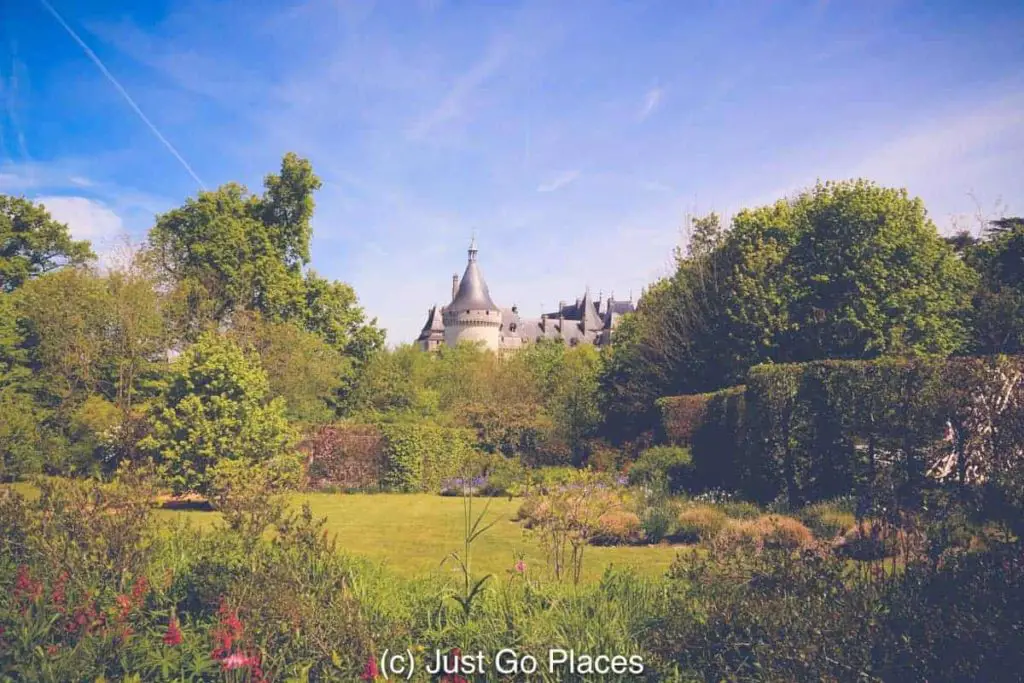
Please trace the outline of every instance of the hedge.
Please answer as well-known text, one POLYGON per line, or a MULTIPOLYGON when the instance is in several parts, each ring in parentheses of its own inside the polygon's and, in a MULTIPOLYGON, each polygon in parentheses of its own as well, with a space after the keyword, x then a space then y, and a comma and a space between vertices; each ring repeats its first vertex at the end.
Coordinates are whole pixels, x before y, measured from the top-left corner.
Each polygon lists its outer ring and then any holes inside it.
POLYGON ((377 424, 342 423, 323 427, 304 441, 301 448, 307 455, 307 472, 312 486, 331 485, 349 489, 407 491, 438 491, 443 480, 456 477, 475 444, 474 433, 470 430, 415 423, 377 424))
POLYGON ((385 468, 382 479, 383 487, 390 490, 405 491, 439 491, 443 480, 458 476, 475 443, 474 433, 470 430, 415 423, 380 424, 384 445, 385 468))
POLYGON ((950 359, 883 359, 871 361, 824 361, 801 364, 756 366, 748 373, 746 385, 707 394, 660 399, 663 437, 667 442, 690 446, 698 479, 704 487, 736 490, 758 500, 769 501, 780 497, 795 505, 878 488, 883 480, 901 495, 916 495, 931 481, 944 480, 962 486, 983 480, 1021 454, 1024 438, 1024 365, 1018 356, 950 359))

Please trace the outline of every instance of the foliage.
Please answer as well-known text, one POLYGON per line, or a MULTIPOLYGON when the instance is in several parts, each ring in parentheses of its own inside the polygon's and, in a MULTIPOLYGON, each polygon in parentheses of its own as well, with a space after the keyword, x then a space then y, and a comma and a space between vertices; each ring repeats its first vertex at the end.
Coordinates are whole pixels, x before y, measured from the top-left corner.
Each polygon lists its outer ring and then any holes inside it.
MULTIPOLYGON (((750 370, 745 387, 721 391, 704 398, 703 423, 697 426, 691 439, 696 481, 701 487, 743 491, 747 496, 765 502, 781 497, 791 507, 850 494, 861 496, 864 508, 891 503, 913 506, 932 482, 947 482, 965 493, 970 482, 1014 471, 1022 457, 1022 373, 1017 359, 1004 357, 968 359, 881 359, 874 361, 820 361, 815 363, 759 366, 750 370)), ((666 409, 666 420, 676 414, 666 409)), ((1013 490, 1012 484, 998 490, 1013 490)))
POLYGON ((557 487, 545 493, 533 493, 528 511, 530 523, 528 527, 541 543, 556 581, 568 575, 574 584, 578 584, 582 571, 585 549, 601 532, 601 517, 623 506, 619 496, 607 489, 600 479, 582 470, 570 484, 557 487))
POLYGON ((380 425, 384 454, 384 470, 382 476, 382 484, 384 488, 401 491, 439 491, 442 481, 455 476, 461 472, 472 451, 472 438, 465 430, 427 424, 397 423, 380 425))
MULTIPOLYGON (((964 323, 977 277, 940 238, 919 200, 904 192, 860 181, 822 183, 789 199, 736 214, 726 235, 695 244, 688 255, 678 254, 676 273, 652 286, 641 301, 633 320, 618 335, 602 381, 605 393, 607 433, 621 441, 655 427, 654 401, 662 395, 703 393, 742 382, 747 370, 758 363, 802 362, 828 358, 862 359, 885 355, 933 353, 947 354, 964 348, 969 335, 964 323)), ((702 227, 698 235, 719 233, 702 227)))
POLYGON ((292 324, 268 321, 257 314, 249 313, 236 316, 230 335, 243 349, 256 355, 267 374, 270 396, 284 398, 287 418, 306 423, 322 423, 330 421, 334 417, 337 394, 342 385, 343 378, 352 371, 352 359, 342 355, 320 337, 292 324))
POLYGON ((368 425, 347 423, 322 426, 304 439, 298 449, 307 456, 306 474, 313 488, 324 486, 336 486, 351 490, 368 490, 380 488, 384 469, 384 451, 382 447, 380 430, 374 425, 368 425))
POLYGON ((591 542, 597 545, 627 545, 639 542, 643 538, 641 519, 636 513, 627 510, 617 509, 605 513, 598 518, 598 530, 591 542))
POLYGON ((211 468, 225 458, 251 463, 266 461, 289 454, 295 441, 295 434, 284 418, 282 399, 267 401, 268 383, 266 375, 255 359, 246 355, 231 341, 213 333, 205 333, 179 360, 163 401, 154 408, 150 418, 152 433, 139 443, 140 449, 152 455, 161 466, 176 494, 187 491, 206 492, 210 485, 211 468))
POLYGON ((822 502, 803 507, 796 516, 810 528, 818 538, 825 540, 831 540, 851 530, 856 524, 856 518, 854 513, 840 508, 829 502, 822 502))
POLYGON ((0 293, 12 292, 29 280, 67 265, 75 266, 83 264, 95 257, 88 242, 73 240, 67 226, 53 219, 42 205, 37 205, 24 198, 0 194, 0 293))
POLYGON ((670 493, 679 493, 692 485, 693 471, 693 463, 689 450, 676 446, 654 446, 643 451, 639 459, 630 465, 628 473, 629 485, 659 488, 665 487, 670 493))
POLYGON ((694 543, 711 540, 724 528, 728 520, 727 515, 716 507, 703 505, 685 507, 678 515, 675 526, 675 537, 685 543, 694 543))
POLYGON ((279 173, 266 175, 263 196, 252 195, 241 185, 231 183, 188 200, 185 205, 159 216, 149 235, 149 253, 162 275, 175 288, 174 315, 181 336, 192 341, 208 325, 229 322, 234 313, 247 310, 258 312, 270 320, 291 322, 317 335, 337 351, 363 361, 383 345, 383 336, 372 321, 367 323, 350 286, 325 280, 314 273, 301 270, 310 261, 311 220, 314 208, 313 193, 322 186, 308 162, 289 152, 283 159, 279 173))

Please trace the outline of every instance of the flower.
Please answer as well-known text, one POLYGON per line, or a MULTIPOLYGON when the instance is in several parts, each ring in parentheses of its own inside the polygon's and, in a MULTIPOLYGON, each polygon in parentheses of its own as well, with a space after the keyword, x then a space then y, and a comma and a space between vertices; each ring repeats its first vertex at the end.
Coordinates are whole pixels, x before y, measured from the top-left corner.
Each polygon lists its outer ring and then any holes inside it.
POLYGON ((217 660, 228 656, 232 649, 233 644, 241 638, 243 631, 243 626, 235 611, 231 610, 226 601, 222 600, 218 612, 220 619, 219 623, 213 632, 213 637, 215 646, 212 655, 217 660))
POLYGON ((32 601, 36 600, 42 595, 43 587, 41 582, 33 580, 30 575, 28 565, 20 565, 18 570, 15 582, 14 593, 15 598, 25 597, 32 601))
POLYGON ((149 583, 145 576, 139 576, 133 584, 131 595, 133 601, 140 604, 149 590, 149 583))
POLYGON ((515 571, 519 573, 524 573, 528 567, 523 559, 519 559, 514 566, 515 571))
POLYGON ((250 661, 246 655, 240 652, 235 652, 225 657, 222 661, 222 665, 224 669, 230 670, 242 668, 248 668, 250 661))
POLYGON ((128 595, 120 594, 116 596, 117 605, 120 609, 118 616, 119 621, 125 619, 132 609, 133 604, 131 599, 128 595))
POLYGON ((163 637, 163 642, 165 645, 173 647, 181 644, 182 640, 182 635, 176 617, 172 616, 167 629, 163 637))
POLYGON ((66 597, 65 588, 69 577, 67 572, 63 572, 59 577, 52 589, 51 594, 51 602, 57 607, 58 611, 62 612, 65 605, 66 597))
POLYGON ((361 680, 368 681, 375 681, 379 675, 379 670, 375 659, 372 654, 368 658, 363 672, 361 676, 361 680))

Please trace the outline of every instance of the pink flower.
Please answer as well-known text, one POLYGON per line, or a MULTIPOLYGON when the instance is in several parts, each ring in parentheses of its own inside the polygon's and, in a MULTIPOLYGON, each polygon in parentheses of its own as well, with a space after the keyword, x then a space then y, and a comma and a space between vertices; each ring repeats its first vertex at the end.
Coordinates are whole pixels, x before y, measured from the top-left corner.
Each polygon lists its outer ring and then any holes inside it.
POLYGON ((229 670, 249 667, 251 663, 250 658, 240 652, 234 652, 223 659, 222 662, 223 668, 229 670))
POLYGON ((176 618, 172 617, 170 621, 166 632, 163 638, 163 642, 165 645, 173 647, 181 644, 182 640, 182 635, 176 618))
POLYGON ((526 562, 521 559, 515 563, 514 567, 515 571, 519 573, 524 573, 527 568, 526 562))
POLYGON ((379 677, 379 672, 376 661, 372 655, 370 655, 367 660, 361 679, 365 681, 374 681, 379 677))

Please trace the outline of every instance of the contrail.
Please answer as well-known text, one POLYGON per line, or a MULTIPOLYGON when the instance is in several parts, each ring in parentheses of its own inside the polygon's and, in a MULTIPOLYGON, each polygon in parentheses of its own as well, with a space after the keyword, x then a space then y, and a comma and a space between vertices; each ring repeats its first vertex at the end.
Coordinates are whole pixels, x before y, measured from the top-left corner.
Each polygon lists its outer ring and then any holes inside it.
POLYGON ((188 173, 197 183, 201 189, 206 190, 206 186, 183 157, 143 112, 121 84, 111 73, 97 56, 52 6, 47 0, 38 0, 41 4, 57 21, 83 50, 86 54, 107 79, 118 91, 129 105, 157 138, 180 163, 188 173))

